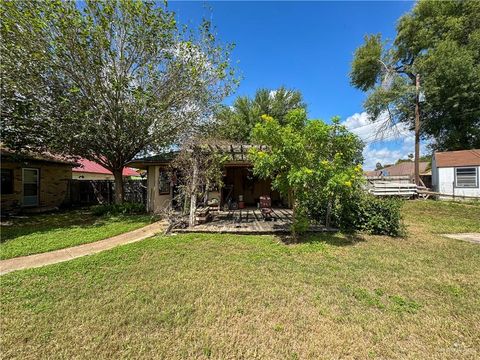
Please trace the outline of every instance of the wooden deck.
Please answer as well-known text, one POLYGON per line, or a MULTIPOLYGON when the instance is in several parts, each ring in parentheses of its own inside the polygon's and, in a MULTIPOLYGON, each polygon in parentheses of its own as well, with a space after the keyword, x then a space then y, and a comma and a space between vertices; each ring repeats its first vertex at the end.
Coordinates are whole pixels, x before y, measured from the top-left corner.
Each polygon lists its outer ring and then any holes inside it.
MULTIPOLYGON (((259 209, 252 208, 250 209, 242 209, 226 211, 220 211, 213 214, 213 220, 207 223, 197 225, 191 228, 179 229, 175 229, 174 232, 213 233, 258 234, 286 233, 290 231, 290 227, 292 223, 292 209, 276 208, 273 209, 274 220, 266 221, 264 220, 259 209)), ((316 232, 333 231, 321 226, 314 226, 309 230, 316 232)))

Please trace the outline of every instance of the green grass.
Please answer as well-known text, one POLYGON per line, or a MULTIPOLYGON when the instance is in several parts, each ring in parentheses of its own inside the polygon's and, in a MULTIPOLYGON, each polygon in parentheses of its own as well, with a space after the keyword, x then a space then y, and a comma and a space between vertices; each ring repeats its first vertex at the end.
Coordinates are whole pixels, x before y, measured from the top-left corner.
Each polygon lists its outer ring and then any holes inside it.
POLYGON ((422 202, 410 202, 404 208, 409 235, 400 239, 376 236, 345 237, 339 234, 312 235, 300 244, 286 245, 276 236, 245 236, 198 234, 159 236, 94 255, 46 267, 7 274, 1 278, 1 345, 3 358, 147 358, 188 359, 192 358, 295 359, 381 358, 390 359, 477 359, 480 354, 480 245, 444 238, 435 233, 439 224, 455 231, 472 231, 474 222, 465 222, 465 228, 453 221, 457 213, 478 212, 467 205, 441 207, 441 216, 422 202))
POLYGON ((8 221, 6 225, 1 226, 0 259, 5 259, 55 250, 96 241, 139 228, 151 222, 151 217, 147 215, 111 216, 104 216, 100 217, 94 216, 87 210, 77 210, 58 213, 26 216, 8 221))
POLYGON ((480 202, 471 203, 465 203, 449 201, 439 201, 427 200, 429 201, 418 200, 404 203, 405 215, 406 222, 411 222, 414 226, 418 225, 426 227, 430 231, 439 234, 467 232, 480 232, 480 202))

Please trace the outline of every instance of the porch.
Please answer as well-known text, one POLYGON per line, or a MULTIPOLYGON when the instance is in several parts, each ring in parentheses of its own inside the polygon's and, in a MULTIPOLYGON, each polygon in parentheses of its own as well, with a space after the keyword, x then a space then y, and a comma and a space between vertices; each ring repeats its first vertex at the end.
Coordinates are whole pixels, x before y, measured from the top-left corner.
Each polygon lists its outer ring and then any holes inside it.
MULTIPOLYGON (((293 210, 285 208, 273 208, 272 216, 272 220, 266 221, 263 218, 260 209, 254 208, 247 208, 225 211, 218 211, 213 213, 212 220, 206 223, 196 225, 192 228, 174 229, 173 232, 184 233, 221 233, 244 234, 261 234, 284 233, 289 232, 293 219, 293 210)), ((310 231, 315 232, 336 231, 333 229, 327 229, 323 226, 319 225, 311 226, 310 231)))

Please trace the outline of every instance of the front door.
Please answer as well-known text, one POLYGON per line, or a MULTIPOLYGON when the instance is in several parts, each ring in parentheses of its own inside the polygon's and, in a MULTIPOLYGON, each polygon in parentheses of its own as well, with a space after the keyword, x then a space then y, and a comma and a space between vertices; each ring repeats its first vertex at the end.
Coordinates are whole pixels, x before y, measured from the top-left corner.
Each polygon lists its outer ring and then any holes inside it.
POLYGON ((39 169, 35 169, 23 168, 23 206, 38 206, 39 202, 39 169))

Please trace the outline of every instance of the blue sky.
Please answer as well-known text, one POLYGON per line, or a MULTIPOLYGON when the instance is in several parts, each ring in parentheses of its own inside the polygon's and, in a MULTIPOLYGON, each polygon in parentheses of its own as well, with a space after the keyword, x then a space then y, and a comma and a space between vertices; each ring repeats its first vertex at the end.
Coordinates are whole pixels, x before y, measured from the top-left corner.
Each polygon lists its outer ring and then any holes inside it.
POLYGON ((414 3, 397 1, 379 2, 232 2, 194 2, 174 1, 169 3, 169 8, 175 11, 180 22, 196 24, 204 15, 212 20, 217 29, 217 34, 222 42, 236 44, 232 57, 243 78, 239 87, 233 96, 225 100, 228 105, 238 95, 253 95, 258 88, 275 89, 282 85, 300 90, 307 104, 310 118, 319 118, 328 121, 333 115, 339 115, 349 128, 367 140, 368 144, 364 152, 366 169, 371 168, 377 161, 387 163, 414 151, 411 135, 403 129, 398 138, 381 141, 374 139, 374 126, 369 124, 361 106, 366 95, 350 85, 348 76, 354 51, 361 44, 366 34, 379 33, 390 39, 395 38, 395 25, 399 17, 410 10, 414 3))

